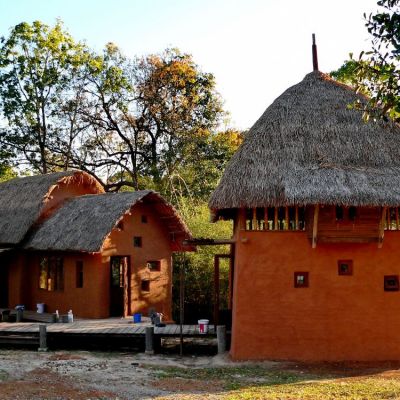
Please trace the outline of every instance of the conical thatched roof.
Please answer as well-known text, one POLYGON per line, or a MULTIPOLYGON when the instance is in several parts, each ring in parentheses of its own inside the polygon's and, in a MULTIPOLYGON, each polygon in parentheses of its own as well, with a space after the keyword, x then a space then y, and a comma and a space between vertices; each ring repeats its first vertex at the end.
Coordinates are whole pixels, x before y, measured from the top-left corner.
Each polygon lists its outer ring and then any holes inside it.
POLYGON ((400 205, 400 128, 390 122, 363 122, 362 111, 347 107, 358 99, 364 103, 365 99, 348 87, 336 82, 323 73, 316 71, 307 75, 303 81, 285 91, 282 95, 278 97, 249 131, 242 145, 229 163, 221 180, 211 197, 209 204, 210 208, 215 211, 232 208, 316 204, 369 205, 400 205))
POLYGON ((145 190, 133 192, 109 193, 81 196, 70 199, 34 232, 25 245, 26 249, 38 250, 67 251, 99 252, 106 237, 126 212, 130 211, 133 206, 140 201, 144 201, 154 209, 159 217, 164 217, 167 230, 171 235, 171 242, 173 250, 181 249, 183 239, 190 239, 192 235, 173 207, 166 202, 162 197, 154 192, 145 190))
POLYGON ((38 219, 46 203, 51 197, 51 192, 59 184, 67 179, 72 178, 89 182, 96 186, 95 180, 86 173, 79 171, 67 171, 61 172, 13 179, 0 184, 0 247, 4 247, 16 245, 24 238, 28 231, 38 219))

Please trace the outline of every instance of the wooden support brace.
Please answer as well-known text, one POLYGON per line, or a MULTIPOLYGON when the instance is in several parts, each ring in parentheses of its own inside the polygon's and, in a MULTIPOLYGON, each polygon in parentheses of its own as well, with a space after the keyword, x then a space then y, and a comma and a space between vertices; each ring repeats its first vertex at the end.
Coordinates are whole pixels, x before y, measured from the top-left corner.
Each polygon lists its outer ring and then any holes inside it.
POLYGON ((45 352, 48 350, 47 345, 47 332, 46 325, 44 324, 40 324, 39 327, 39 346, 38 351, 41 352, 45 352))
POLYGON ((384 234, 385 223, 387 211, 387 207, 383 207, 382 209, 382 213, 381 218, 379 229, 378 244, 378 248, 382 248, 383 244, 384 234))
POLYGON ((149 326, 145 328, 145 353, 150 355, 154 354, 154 328, 153 326, 149 326))
POLYGON ((218 350, 218 354, 222 354, 225 353, 226 349, 226 327, 224 326, 219 325, 218 327, 217 325, 217 336, 218 350))
POLYGON ((317 242, 318 222, 319 210, 319 205, 317 204, 314 209, 313 229, 312 236, 312 247, 313 249, 316 248, 317 242))

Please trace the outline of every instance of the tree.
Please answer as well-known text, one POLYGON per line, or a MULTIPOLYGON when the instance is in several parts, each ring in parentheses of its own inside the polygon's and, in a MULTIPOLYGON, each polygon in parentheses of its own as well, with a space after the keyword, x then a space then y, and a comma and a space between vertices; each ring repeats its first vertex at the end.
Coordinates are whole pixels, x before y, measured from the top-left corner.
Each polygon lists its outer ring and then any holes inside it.
POLYGON ((25 22, 17 25, 12 29, 8 38, 0 38, 0 102, 2 113, 8 123, 7 129, 0 136, 0 140, 3 148, 13 151, 15 156, 24 159, 37 171, 45 173, 49 170, 50 162, 53 156, 49 150, 51 143, 57 141, 58 137, 65 126, 62 113, 70 95, 69 90, 80 66, 84 57, 85 49, 83 45, 75 43, 71 36, 63 30, 62 22, 58 21, 52 28, 38 21, 34 21, 31 25, 25 22))
POLYGON ((350 59, 337 71, 333 72, 332 76, 341 81, 352 85, 359 91, 369 95, 369 101, 365 106, 360 103, 356 106, 364 108, 366 118, 372 117, 385 118, 389 117, 397 121, 400 120, 400 16, 399 0, 381 0, 376 3, 382 8, 376 14, 364 15, 368 32, 371 36, 371 49, 366 52, 362 52, 357 60, 350 59))
POLYGON ((188 54, 182 54, 176 49, 167 49, 163 53, 150 55, 132 60, 126 59, 115 45, 109 44, 101 58, 94 56, 88 66, 90 70, 88 77, 89 83, 86 89, 86 107, 81 110, 81 116, 91 127, 92 133, 82 147, 86 158, 78 157, 83 168, 111 168, 114 179, 105 186, 112 190, 117 190, 124 186, 131 186, 136 189, 146 186, 164 192, 171 186, 171 182, 177 171, 192 155, 193 143, 201 141, 216 128, 223 113, 221 101, 215 90, 214 77, 208 73, 203 73, 188 54))

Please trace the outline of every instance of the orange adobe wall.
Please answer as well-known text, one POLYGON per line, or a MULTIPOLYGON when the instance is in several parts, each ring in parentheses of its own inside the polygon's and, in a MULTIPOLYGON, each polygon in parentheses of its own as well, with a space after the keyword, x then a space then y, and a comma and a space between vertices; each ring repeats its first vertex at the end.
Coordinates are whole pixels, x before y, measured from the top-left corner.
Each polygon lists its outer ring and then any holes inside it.
POLYGON ((9 306, 14 308, 16 304, 24 304, 27 309, 36 310, 36 303, 45 303, 47 312, 53 313, 58 309, 60 314, 66 314, 71 308, 75 316, 90 318, 103 318, 108 317, 108 309, 109 271, 101 267, 101 254, 75 254, 35 253, 31 252, 19 257, 17 262, 13 262, 10 268, 9 281, 9 306), (64 280, 64 291, 49 291, 39 288, 39 267, 41 255, 63 256, 64 280), (76 288, 76 261, 82 261, 84 266, 84 288, 76 288))
POLYGON ((234 360, 254 359, 305 360, 311 361, 324 360, 400 360, 400 291, 384 291, 384 275, 400 275, 400 232, 385 232, 383 247, 379 249, 377 244, 319 244, 313 250, 305 232, 268 232, 239 230, 236 235, 236 240, 233 317, 231 355, 234 360), (309 271, 309 288, 294 288, 294 271, 309 271), (353 276, 338 275, 337 260, 353 260, 353 276))
POLYGON ((109 268, 110 256, 130 256, 130 314, 141 313, 147 315, 150 307, 164 314, 164 320, 170 320, 172 307, 172 255, 170 237, 162 221, 154 211, 144 202, 135 205, 132 212, 125 215, 121 221, 123 226, 122 230, 114 228, 103 244, 102 253, 103 268, 109 268), (160 261, 160 271, 150 271, 146 265, 148 261, 160 261), (150 292, 141 291, 141 280, 150 280, 150 292), (136 235, 142 238, 142 247, 133 247, 133 239, 136 235), (147 223, 142 222, 142 216, 147 217, 147 223))

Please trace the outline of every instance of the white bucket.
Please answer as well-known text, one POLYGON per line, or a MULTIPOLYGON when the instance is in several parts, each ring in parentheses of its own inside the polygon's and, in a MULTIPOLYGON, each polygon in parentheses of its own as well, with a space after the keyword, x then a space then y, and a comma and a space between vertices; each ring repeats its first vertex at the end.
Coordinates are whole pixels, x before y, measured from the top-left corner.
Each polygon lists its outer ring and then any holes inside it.
POLYGON ((202 334, 207 334, 208 332, 208 330, 209 320, 205 319, 200 319, 202 320, 198 320, 199 329, 199 333, 202 334))
POLYGON ((45 305, 45 303, 37 303, 37 313, 41 313, 40 314, 44 313, 45 305))

